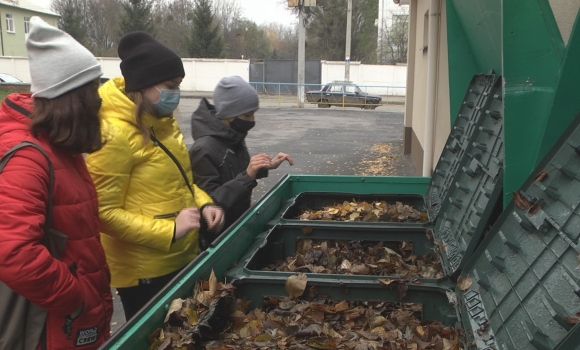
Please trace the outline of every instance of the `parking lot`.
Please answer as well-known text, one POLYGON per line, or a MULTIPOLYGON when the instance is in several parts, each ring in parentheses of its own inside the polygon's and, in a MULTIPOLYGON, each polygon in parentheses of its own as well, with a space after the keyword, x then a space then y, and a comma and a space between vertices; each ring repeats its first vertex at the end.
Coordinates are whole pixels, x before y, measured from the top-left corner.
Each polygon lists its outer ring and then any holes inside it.
MULTIPOLYGON (((373 110, 364 110, 357 108, 344 108, 335 107, 319 109, 314 105, 307 105, 303 108, 297 108, 290 103, 261 102, 261 108, 256 114, 256 126, 248 133, 247 144, 251 155, 264 152, 274 157, 279 152, 288 153, 293 158, 295 165, 291 167, 285 162, 277 170, 271 171, 269 177, 258 181, 258 185, 253 192, 253 201, 257 200, 269 190, 284 174, 364 175, 391 175, 404 176, 415 175, 415 170, 408 156, 402 156, 403 124, 403 105, 385 105, 373 110)), ((193 143, 190 127, 190 116, 199 104, 200 98, 181 98, 178 119, 188 147, 193 143)), ((115 310, 112 322, 112 331, 115 331, 125 322, 119 298, 115 295, 115 310)))

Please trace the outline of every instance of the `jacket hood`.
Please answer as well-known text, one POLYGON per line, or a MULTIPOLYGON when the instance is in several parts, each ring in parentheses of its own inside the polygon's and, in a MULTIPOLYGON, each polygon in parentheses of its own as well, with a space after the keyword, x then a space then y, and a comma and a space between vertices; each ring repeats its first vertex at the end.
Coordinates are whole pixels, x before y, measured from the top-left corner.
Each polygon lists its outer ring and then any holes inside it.
POLYGON ((0 136, 9 132, 15 132, 14 136, 18 133, 23 138, 30 134, 29 128, 30 120, 27 116, 23 115, 21 112, 26 111, 31 112, 33 108, 33 100, 30 94, 19 94, 15 93, 7 96, 2 102, 0 109, 0 136))
MULTIPOLYGON (((132 124, 137 126, 135 113, 136 107, 135 103, 125 94, 125 80, 121 77, 110 79, 99 88, 99 93, 102 99, 102 103, 100 111, 100 115, 109 118, 115 118, 132 124)), ((146 112, 143 117, 143 123, 147 129, 161 129, 165 127, 169 127, 173 122, 173 118, 166 117, 162 118, 158 118, 146 112)))
POLYGON ((204 136, 211 136, 222 139, 231 144, 239 143, 245 139, 246 134, 239 133, 222 123, 215 115, 215 106, 210 103, 206 98, 202 98, 197 109, 193 114, 191 120, 191 131, 193 139, 196 140, 204 136))

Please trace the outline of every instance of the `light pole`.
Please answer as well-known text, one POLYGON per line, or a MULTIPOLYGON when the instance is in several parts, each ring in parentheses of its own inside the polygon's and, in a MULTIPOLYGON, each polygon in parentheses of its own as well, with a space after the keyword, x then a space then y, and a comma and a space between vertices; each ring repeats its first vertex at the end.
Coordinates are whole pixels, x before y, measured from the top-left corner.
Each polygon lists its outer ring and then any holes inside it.
POLYGON ((351 38, 351 30, 352 8, 352 0, 348 0, 347 11, 347 21, 346 36, 345 59, 345 81, 350 81, 350 60, 351 38))
POLYGON ((299 11, 298 38, 298 55, 297 80, 298 108, 302 108, 304 105, 304 95, 305 73, 305 36, 304 13, 304 0, 300 0, 298 7, 299 11))

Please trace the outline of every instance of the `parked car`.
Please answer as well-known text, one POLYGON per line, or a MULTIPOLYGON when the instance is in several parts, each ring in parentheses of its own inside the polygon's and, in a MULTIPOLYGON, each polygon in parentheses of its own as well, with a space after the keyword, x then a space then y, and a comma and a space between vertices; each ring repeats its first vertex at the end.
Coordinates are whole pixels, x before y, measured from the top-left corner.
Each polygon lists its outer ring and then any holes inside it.
POLYGON ((334 81, 327 84, 319 91, 309 91, 305 93, 305 98, 308 103, 317 103, 319 108, 328 108, 332 106, 359 107, 365 109, 374 109, 381 105, 382 98, 379 96, 366 93, 361 90, 359 86, 349 81, 334 81))
POLYGON ((8 83, 13 84, 11 83, 19 84, 24 82, 21 80, 8 74, 2 73, 0 73, 0 83, 8 83))

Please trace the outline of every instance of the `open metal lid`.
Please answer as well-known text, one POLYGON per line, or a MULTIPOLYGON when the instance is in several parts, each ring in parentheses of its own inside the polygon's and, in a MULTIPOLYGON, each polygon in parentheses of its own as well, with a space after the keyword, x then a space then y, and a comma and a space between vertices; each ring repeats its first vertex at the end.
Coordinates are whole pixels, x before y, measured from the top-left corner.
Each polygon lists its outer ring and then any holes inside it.
POLYGON ((434 226, 434 239, 439 242, 443 266, 447 275, 454 278, 458 275, 470 256, 475 250, 485 230, 493 222, 495 210, 501 201, 503 178, 504 148, 503 133, 504 120, 502 114, 503 109, 502 94, 502 81, 498 78, 490 92, 491 97, 476 127, 460 162, 455 176, 449 186, 447 195, 442 202, 441 209, 434 226))
POLYGON ((472 333, 475 337, 474 341, 478 349, 552 349, 559 343, 569 338, 574 324, 580 321, 576 313, 580 310, 580 271, 579 267, 580 207, 580 114, 515 194, 513 199, 466 265, 458 281, 456 291, 461 306, 462 318, 467 334, 472 333))
POLYGON ((479 125, 486 108, 492 99, 494 93, 493 89, 497 77, 493 74, 480 74, 474 76, 471 81, 467 90, 457 117, 449 135, 444 148, 431 178, 425 198, 430 219, 434 222, 438 215, 461 162, 465 156, 465 152, 475 131, 479 125))

